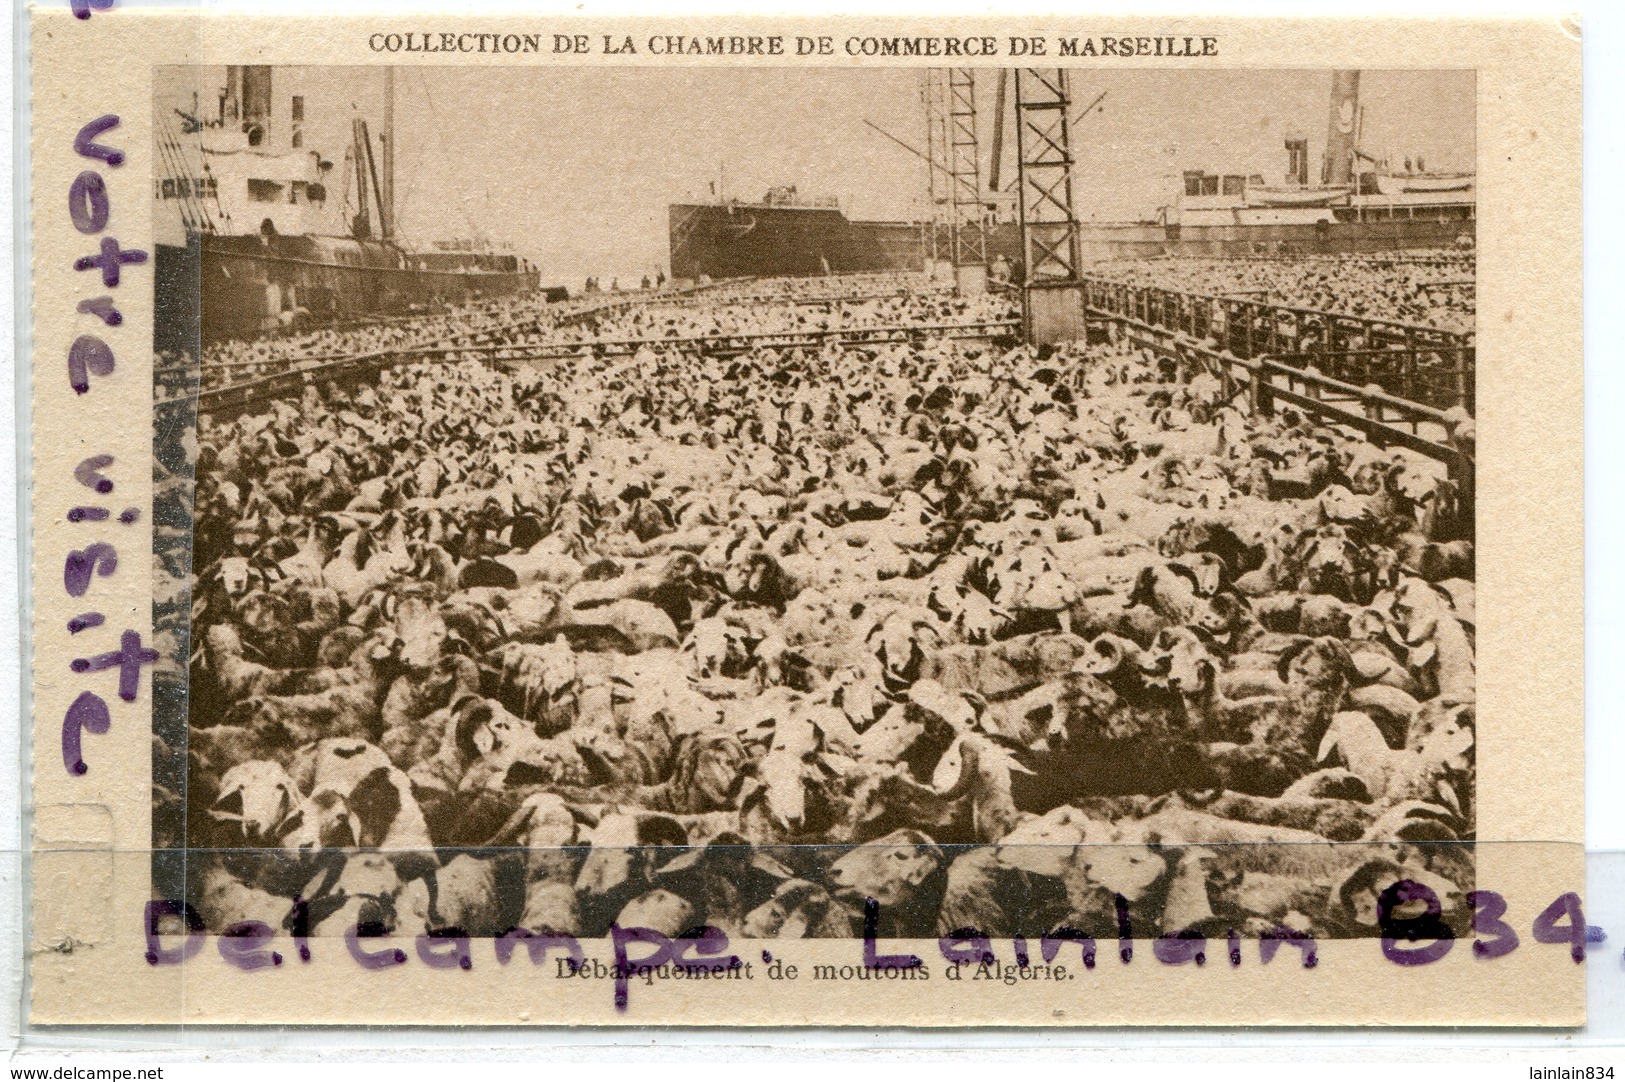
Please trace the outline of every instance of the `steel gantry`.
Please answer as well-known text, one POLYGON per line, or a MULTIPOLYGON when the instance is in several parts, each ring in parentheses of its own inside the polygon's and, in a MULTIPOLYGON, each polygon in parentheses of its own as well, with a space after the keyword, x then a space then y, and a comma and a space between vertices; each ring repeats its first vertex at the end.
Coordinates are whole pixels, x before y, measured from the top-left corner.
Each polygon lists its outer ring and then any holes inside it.
POLYGON ((1026 285, 1077 280, 1080 265, 1079 230, 1073 200, 1073 154, 1070 144, 1070 92, 1066 69, 1016 69, 1015 82, 1019 176, 1019 202, 1026 285))
MULTIPOLYGON (((985 275, 987 256, 985 199, 981 187, 980 153, 977 132, 974 70, 954 67, 947 72, 948 106, 948 157, 953 251, 952 255, 958 284, 975 288, 977 274, 985 275), (959 268, 972 268, 972 273, 966 274, 959 268)), ((984 276, 979 285, 986 287, 984 276)))
POLYGON ((949 213, 952 197, 953 179, 950 164, 949 112, 947 98, 947 82, 943 69, 927 68, 921 79, 922 101, 926 123, 926 157, 928 178, 929 217, 925 227, 927 269, 934 272, 952 259, 954 250, 952 220, 949 213))

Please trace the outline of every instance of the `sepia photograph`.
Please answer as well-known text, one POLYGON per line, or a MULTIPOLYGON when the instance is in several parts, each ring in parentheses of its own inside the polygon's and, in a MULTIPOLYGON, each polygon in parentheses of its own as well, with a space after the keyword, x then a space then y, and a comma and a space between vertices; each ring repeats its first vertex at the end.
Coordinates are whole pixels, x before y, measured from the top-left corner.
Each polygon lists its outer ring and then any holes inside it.
POLYGON ((1478 75, 1471 69, 277 66, 163 66, 153 71, 154 484, 152 898, 184 899, 212 934, 252 921, 304 936, 604 937, 618 927, 678 938, 1024 938, 1089 963, 1132 938, 1290 943, 1391 936, 1396 914, 1431 913, 1442 936, 1467 929, 1477 877, 1475 522, 1478 75))

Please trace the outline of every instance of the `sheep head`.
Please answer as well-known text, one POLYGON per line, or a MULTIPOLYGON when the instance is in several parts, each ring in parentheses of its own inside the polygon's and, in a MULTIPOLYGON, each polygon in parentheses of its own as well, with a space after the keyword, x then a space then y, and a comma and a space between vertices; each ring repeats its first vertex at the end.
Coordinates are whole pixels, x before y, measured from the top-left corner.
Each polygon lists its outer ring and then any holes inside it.
POLYGON ((836 896, 852 900, 871 898, 884 907, 898 906, 907 902, 929 880, 945 866, 944 855, 933 839, 921 831, 901 828, 865 845, 856 847, 835 861, 829 868, 829 879, 837 887, 836 896))
POLYGON ((280 764, 265 760, 253 760, 231 767, 221 779, 218 796, 208 812, 214 821, 234 823, 239 827, 244 840, 251 845, 263 844, 281 837, 289 820, 299 809, 303 799, 293 780, 280 764))
POLYGON ((1327 636, 1299 641, 1281 654, 1277 665, 1278 677, 1289 686, 1303 690, 1328 691, 1340 691, 1359 676, 1347 647, 1341 640, 1327 636))
POLYGON ((1139 647, 1129 639, 1110 633, 1103 633, 1095 638, 1075 665, 1074 670, 1102 678, 1116 674, 1129 665, 1138 665, 1140 657, 1139 647))

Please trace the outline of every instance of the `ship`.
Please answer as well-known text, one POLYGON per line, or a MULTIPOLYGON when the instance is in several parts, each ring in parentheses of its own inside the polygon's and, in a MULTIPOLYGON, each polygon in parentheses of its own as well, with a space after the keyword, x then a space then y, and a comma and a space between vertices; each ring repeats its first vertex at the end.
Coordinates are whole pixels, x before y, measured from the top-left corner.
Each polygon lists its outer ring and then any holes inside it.
POLYGON ((351 139, 338 165, 323 149, 305 145, 310 120, 304 93, 277 99, 269 66, 230 66, 209 117, 177 108, 158 118, 155 152, 156 302, 158 348, 193 353, 203 343, 255 338, 430 311, 446 305, 531 292, 540 288, 540 271, 520 256, 477 238, 452 238, 411 245, 396 235, 392 70, 385 69, 383 129, 374 137, 365 118, 351 119, 351 139))
MULTIPOLYGON (((1477 240, 1474 174, 1429 172, 1419 158, 1392 160, 1360 145, 1364 114, 1359 102, 1359 71, 1334 71, 1326 141, 1319 181, 1310 182, 1308 138, 1285 135, 1286 169, 1273 179, 1244 169, 1185 170, 1170 201, 1140 221, 1078 223, 1079 263, 1180 256, 1333 255, 1469 247, 1477 240)), ((945 251, 941 222, 849 220, 836 206, 782 196, 795 188, 780 188, 755 203, 731 201, 674 204, 669 208, 670 254, 674 278, 928 270, 934 252, 945 251)), ((986 192, 986 252, 993 277, 1022 281, 1022 240, 1010 192, 986 192)))
POLYGON ((1476 239, 1476 177, 1471 173, 1428 172, 1420 156, 1392 160, 1394 156, 1374 154, 1361 144, 1365 113, 1359 102, 1359 71, 1334 71, 1326 140, 1318 183, 1310 182, 1308 138, 1293 133, 1285 136, 1286 171, 1278 181, 1240 170, 1222 171, 1190 170, 1183 173, 1176 201, 1160 209, 1159 222, 1169 254, 1226 256, 1267 253, 1340 254, 1470 246, 1476 239))
MULTIPOLYGON (((852 221, 833 199, 803 198, 793 185, 772 188, 755 202, 727 199, 706 203, 682 203, 669 205, 669 257, 674 279, 695 280, 761 276, 804 276, 892 271, 924 271, 933 245, 931 230, 938 229, 937 246, 947 249, 941 226, 919 221, 852 221)), ((990 227, 990 247, 997 237, 1010 253, 1019 250, 1019 231, 1012 225, 990 227)))

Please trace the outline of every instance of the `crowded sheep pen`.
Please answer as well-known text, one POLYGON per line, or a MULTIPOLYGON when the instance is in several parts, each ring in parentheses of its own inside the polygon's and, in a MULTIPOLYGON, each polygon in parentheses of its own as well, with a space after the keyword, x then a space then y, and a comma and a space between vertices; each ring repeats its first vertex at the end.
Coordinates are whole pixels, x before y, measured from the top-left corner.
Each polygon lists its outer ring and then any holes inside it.
MULTIPOLYGON (((212 931, 250 919, 321 935, 543 932, 600 937, 614 924, 676 936, 707 925, 744 938, 862 936, 866 924, 885 936, 1117 934, 1335 938, 1378 934, 1386 889, 1403 878, 1430 890, 1454 925, 1474 884, 1474 541, 1470 496, 1441 460, 1282 401, 1254 411, 1223 374, 1102 319, 1085 339, 1038 348, 1022 343, 1015 295, 958 296, 920 274, 760 280, 559 303, 521 296, 424 316, 230 343, 159 363, 202 389, 191 469, 158 479, 193 505, 189 564, 167 564, 191 593, 181 739, 155 739, 155 844, 186 849, 185 894, 212 931)), ((1471 254, 1426 261, 1161 261, 1095 268, 1101 278, 1358 315, 1469 331, 1471 254)), ((1460 408, 1432 437, 1470 455, 1471 419, 1460 408)))

